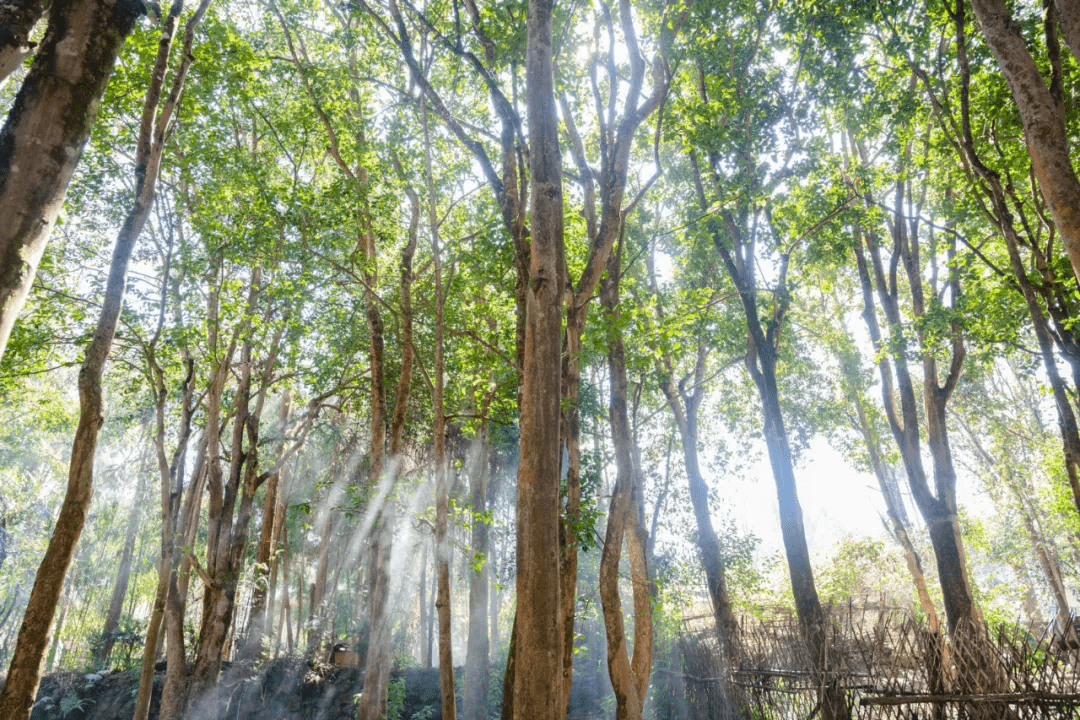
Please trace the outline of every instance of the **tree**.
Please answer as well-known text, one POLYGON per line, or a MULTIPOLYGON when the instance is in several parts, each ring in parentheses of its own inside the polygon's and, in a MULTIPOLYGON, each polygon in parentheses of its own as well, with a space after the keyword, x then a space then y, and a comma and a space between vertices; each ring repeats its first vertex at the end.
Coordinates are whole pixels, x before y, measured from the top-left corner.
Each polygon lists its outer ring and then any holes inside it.
MULTIPOLYGON (((705 574, 715 626, 719 636, 727 640, 732 638, 736 622, 727 586, 725 563, 721 551, 718 537, 712 521, 708 485, 701 470, 698 448, 699 442, 699 411, 706 394, 706 374, 710 340, 705 333, 699 331, 693 369, 681 379, 676 379, 676 366, 670 350, 666 348, 657 364, 660 375, 660 386, 676 424, 683 455, 683 463, 696 525, 696 542, 705 574)), ((666 316, 655 274, 654 248, 650 245, 648 258, 650 290, 656 298, 655 309, 658 325, 663 325, 666 316)), ((716 300, 717 292, 713 291, 709 304, 716 300)))
MULTIPOLYGON (((777 215, 780 185, 796 175, 794 147, 783 153, 779 162, 765 160, 766 153, 778 154, 775 135, 783 123, 788 140, 797 143, 802 131, 798 118, 806 116, 797 73, 790 81, 790 89, 783 86, 785 75, 774 68, 777 39, 764 37, 773 10, 746 13, 752 21, 721 26, 721 15, 704 6, 694 11, 713 13, 701 20, 716 29, 691 50, 695 61, 684 79, 685 102, 690 106, 690 141, 691 179, 696 208, 719 260, 738 297, 743 316, 746 347, 744 363, 758 393, 762 415, 762 430, 776 486, 783 538, 797 614, 816 673, 827 673, 826 617, 816 590, 795 478, 794 462, 785 424, 778 381, 781 341, 793 296, 787 280, 793 256, 804 239, 847 207, 846 198, 837 207, 817 209, 821 214, 808 222, 805 230, 777 215), (720 97, 732 97, 734 106, 713 124, 705 122, 720 97), (758 268, 764 256, 775 269, 763 288, 758 268)), ((822 716, 830 719, 846 713, 843 693, 833 681, 821 680, 822 716)), ((813 33, 813 28, 800 28, 801 33, 813 33)))
MULTIPOLYGON (((1030 202, 1026 202, 1017 189, 1016 175, 1028 175, 1029 167, 1016 168, 1016 159, 1004 146, 997 129, 991 135, 991 141, 977 145, 976 137, 982 135, 974 124, 971 103, 972 64, 969 57, 966 14, 962 5, 949 17, 955 42, 955 62, 959 77, 958 107, 948 105, 949 79, 934 79, 912 59, 904 58, 922 85, 936 119, 953 150, 954 157, 974 191, 973 198, 977 211, 1005 240, 1006 258, 1014 281, 1007 285, 1023 298, 1055 401, 1063 449, 1063 460, 1075 507, 1080 511, 1080 435, 1068 385, 1057 363, 1058 354, 1070 364, 1074 387, 1080 377, 1080 345, 1074 332, 1076 308, 1071 296, 1076 275, 1054 255, 1055 225, 1042 220, 1033 223, 1034 217, 1047 218, 1041 207, 1042 195, 1035 183, 1030 183, 1030 202), (1027 252, 1032 269, 1026 264, 1022 253, 1027 252)), ((1061 68, 1058 56, 1050 88, 1059 106, 1063 103, 1061 88, 1061 68)), ((997 275, 1008 277, 985 250, 972 252, 997 275)), ((1052 12, 1047 19, 1047 41, 1052 59, 1056 57, 1052 12)), ((946 59, 939 49, 942 67, 946 59)))
MULTIPOLYGON (((50 4, 48 28, 31 67, 0 133, 0 354, 2 358, 16 318, 30 290, 38 264, 87 139, 119 49, 145 10, 143 3, 132 0, 58 0, 50 4)), ((17 29, 12 42, 19 44, 22 30, 17 29)))
POLYGON ((559 566, 560 367, 563 296, 566 281, 563 239, 563 200, 552 60, 552 0, 529 0, 527 18, 526 99, 531 169, 529 221, 531 245, 525 312, 523 383, 520 398, 521 445, 518 478, 517 533, 517 580, 518 612, 515 623, 517 635, 513 695, 514 719, 556 720, 564 710, 562 678, 563 636, 559 566))
MULTIPOLYGON (((892 188, 891 216, 884 221, 891 240, 889 268, 902 264, 912 298, 911 314, 929 321, 935 312, 943 316, 941 333, 949 345, 949 365, 943 382, 939 370, 939 349, 931 347, 938 337, 930 335, 926 320, 916 326, 923 376, 923 399, 927 436, 933 462, 934 490, 930 488, 922 463, 919 415, 915 384, 905 358, 910 341, 905 333, 899 300, 899 274, 887 270, 876 228, 860 223, 854 228, 854 251, 864 302, 863 317, 878 356, 882 397, 889 425, 904 464, 912 494, 928 526, 935 553, 950 633, 966 632, 977 620, 957 514, 955 488, 956 478, 946 419, 946 406, 958 382, 966 354, 959 312, 962 303, 960 270, 956 260, 955 237, 949 234, 943 242, 951 270, 939 288, 936 275, 931 278, 929 287, 924 289, 920 251, 924 236, 929 239, 928 257, 937 263, 936 233, 933 227, 921 228, 918 213, 912 218, 902 214, 907 202, 920 210, 927 197, 925 188, 913 196, 912 141, 908 141, 900 148, 892 188), (877 320, 879 304, 887 322, 888 334, 882 333, 877 320)), ((878 207, 869 187, 856 182, 867 206, 878 207)), ((865 146, 852 135, 851 144, 860 159, 867 157, 865 146)))
MULTIPOLYGON (((1019 25, 1012 17, 1003 0, 972 0, 972 6, 986 42, 992 51, 1011 90, 1020 114, 1033 171, 1076 274, 1080 276, 1080 182, 1072 165, 1064 123, 1064 107, 1054 99, 1027 47, 1019 25)), ((1065 17, 1069 17, 1068 31, 1075 33, 1075 9, 1066 10, 1065 17)), ((957 0, 955 16, 961 23, 965 12, 964 0, 957 0)), ((1073 34, 1068 36, 1075 53, 1077 37, 1073 34)), ((1052 18, 1048 25, 1048 33, 1053 31, 1052 18)), ((1063 7, 1070 7, 1072 3, 1059 3, 1063 7)))
MULTIPOLYGON (((104 420, 102 378, 123 305, 129 261, 135 244, 150 214, 167 130, 191 63, 190 42, 186 43, 187 52, 176 72, 164 106, 159 110, 172 43, 182 6, 177 2, 164 23, 157 57, 145 97, 136 156, 134 198, 115 245, 100 316, 79 374, 80 415, 72 447, 67 494, 46 553, 35 579, 35 586, 25 613, 19 639, 0 699, 0 713, 15 720, 29 717, 40 678, 44 650, 56 603, 74 550, 82 531, 93 490, 93 468, 98 436, 104 420)), ((5 331, 6 313, 10 306, 4 304, 5 313, 0 319, 0 346, 6 341, 10 326, 5 331)), ((119 33, 109 58, 97 57, 97 61, 106 60, 110 70, 115 52, 127 31, 119 33)), ((193 19, 196 25, 210 0, 204 0, 193 19)), ((10 120, 0 138, 0 148, 11 124, 10 120)), ((10 183, 12 178, 5 173, 0 183, 10 183)), ((96 87, 99 95, 102 89, 102 77, 96 87)), ((90 45, 101 41, 94 37, 90 45)), ((96 29, 88 23, 87 31, 96 29)))
POLYGON ((921 559, 913 541, 907 512, 900 494, 895 472, 881 446, 881 414, 871 406, 866 396, 866 379, 863 374, 861 357, 854 340, 844 326, 842 315, 838 312, 832 317, 833 325, 843 328, 834 347, 840 371, 840 384, 846 406, 843 411, 850 427, 860 437, 867 461, 878 483, 886 509, 887 529, 903 550, 906 563, 919 600, 920 607, 933 634, 942 636, 937 609, 930 595, 921 559))
POLYGON ((637 455, 636 441, 631 432, 628 409, 628 387, 625 349, 623 344, 618 307, 623 243, 619 243, 618 251, 611 254, 606 264, 607 274, 603 282, 602 300, 608 325, 608 364, 611 383, 610 417, 616 460, 616 478, 611 500, 600 568, 600 591, 607 642, 608 670, 616 700, 616 717, 620 720, 634 720, 642 718, 652 664, 653 640, 652 599, 646 551, 647 535, 645 524, 642 480, 637 455), (633 653, 629 653, 623 618, 623 609, 618 590, 620 561, 624 537, 628 550, 633 589, 634 629, 633 653))
POLYGON ((1073 624, 1069 596, 1064 579, 1058 545, 1054 538, 1053 515, 1042 508, 1036 490, 1036 478, 1042 474, 1037 451, 1044 435, 1033 384, 1017 374, 1018 367, 1008 361, 995 368, 988 368, 976 378, 969 378, 959 403, 952 413, 962 438, 973 453, 980 478, 1000 513, 1018 516, 1032 553, 1054 600, 1061 637, 1067 643, 1078 642, 1077 632, 1073 624))

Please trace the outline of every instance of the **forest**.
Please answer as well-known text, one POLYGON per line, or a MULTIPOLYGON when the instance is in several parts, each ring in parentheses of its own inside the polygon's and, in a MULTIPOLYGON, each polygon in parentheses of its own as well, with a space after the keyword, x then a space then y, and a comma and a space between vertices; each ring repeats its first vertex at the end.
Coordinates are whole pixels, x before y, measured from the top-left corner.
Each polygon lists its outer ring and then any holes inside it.
POLYGON ((1080 573, 1080 185, 1071 156, 1080 139, 1080 0, 171 0, 4 0, 0 15, 0 513, 0 720, 337 720, 622 720, 1080 717, 1080 631, 1073 625, 1080 573))

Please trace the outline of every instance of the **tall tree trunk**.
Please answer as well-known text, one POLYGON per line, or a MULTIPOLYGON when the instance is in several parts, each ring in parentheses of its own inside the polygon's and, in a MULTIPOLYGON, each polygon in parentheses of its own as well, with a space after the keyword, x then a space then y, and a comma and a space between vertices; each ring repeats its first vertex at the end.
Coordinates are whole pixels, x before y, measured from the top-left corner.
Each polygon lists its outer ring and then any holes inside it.
MULTIPOLYGON (((238 330, 242 340, 239 378, 233 402, 233 426, 228 477, 224 486, 212 484, 211 517, 217 521, 209 524, 204 610, 198 648, 187 693, 187 718, 200 718, 213 709, 201 705, 216 684, 233 623, 237 589, 243 561, 255 492, 263 480, 258 473, 258 429, 262 404, 276 352, 277 337, 269 352, 263 370, 263 379, 254 408, 251 407, 252 358, 253 332, 250 321, 261 293, 262 277, 261 267, 257 265, 252 271, 244 317, 238 330)), ((221 479, 220 460, 215 452, 209 459, 211 478, 221 479)), ((227 361, 217 368, 228 372, 227 361)))
MULTIPOLYGON (((479 165, 498 205, 503 222, 513 242, 514 250, 516 320, 515 325, 516 365, 519 369, 518 384, 518 401, 520 407, 524 398, 527 311, 532 247, 524 197, 530 193, 530 175, 522 166, 524 157, 531 156, 525 149, 520 119, 514 103, 503 91, 496 79, 498 71, 495 67, 495 45, 485 32, 485 21, 476 2, 466 1, 465 7, 471 21, 471 31, 484 49, 484 73, 489 99, 501 123, 500 142, 501 157, 494 163, 482 142, 469 135, 464 126, 455 118, 430 82, 415 54, 407 25, 395 1, 388 6, 394 30, 365 2, 360 3, 380 27, 386 37, 398 47, 409 70, 412 81, 416 83, 434 111, 455 137, 473 156, 479 165)), ((514 661, 509 659, 505 676, 509 684, 513 682, 514 661)), ((513 700, 504 693, 504 710, 513 700)), ((561 288, 552 274, 550 279, 561 293, 561 288)), ((547 102, 554 103, 553 91, 547 102)), ((550 57, 550 37, 547 50, 550 57)))
MULTIPOLYGON (((853 417, 849 416, 851 426, 861 437, 885 504, 888 521, 886 528, 901 547, 920 602, 920 606, 932 633, 943 640, 937 609, 930 596, 920 556, 916 550, 910 536, 908 517, 894 479, 890 475, 891 470, 882 459, 879 438, 873 428, 867 415, 863 384, 858 367, 861 360, 854 349, 854 340, 845 332, 841 341, 844 346, 835 350, 849 402, 855 413, 853 417)), ((839 313, 835 319, 842 323, 839 313)), ((945 652, 945 646, 942 642, 941 648, 945 652)))
POLYGON ((889 520, 888 529, 904 552, 905 560, 920 602, 920 608, 925 616, 930 629, 936 636, 941 634, 940 619, 935 605, 930 595, 921 560, 911 539, 906 517, 898 502, 899 498, 892 488, 887 474, 888 470, 881 459, 876 439, 870 429, 860 395, 855 399, 860 431, 863 436, 868 452, 873 470, 886 504, 886 514, 889 520))
MULTIPOLYGON (((1024 136, 1034 173, 1076 274, 1080 277, 1080 181, 1072 164, 1064 122, 1064 110, 1054 99, 1039 69, 1027 48, 1020 26, 1012 17, 1003 0, 972 0, 973 9, 987 44, 995 57, 1015 100, 1024 129, 1024 136)), ((1079 48, 1071 44, 1080 38, 1068 33, 1076 30, 1074 2, 1060 2, 1067 10, 1062 13, 1068 42, 1075 53, 1079 48)), ((961 20, 965 11, 963 0, 957 0, 956 10, 961 20)))
MULTIPOLYGON (((385 469, 386 413, 383 324, 374 293, 376 278, 373 272, 368 273, 367 319, 371 338, 370 361, 372 372, 371 470, 369 482, 373 489, 382 481, 384 472, 394 474, 387 482, 395 483, 404 445, 404 429, 410 391, 413 360, 411 287, 412 277, 412 261, 416 247, 420 208, 418 195, 411 186, 406 186, 411 208, 408 239, 400 260, 402 331, 402 363, 391 421, 390 444, 391 468, 385 469)), ((381 720, 386 714, 390 667, 391 663, 389 595, 391 580, 389 573, 393 536, 394 513, 393 500, 388 498, 383 508, 377 509, 377 519, 369 554, 369 622, 368 647, 364 680, 364 691, 358 706, 357 720, 381 720)), ((369 227, 360 239, 365 259, 374 267, 376 251, 372 232, 369 227)), ((404 174, 395 157, 398 175, 404 174)))
POLYGON ((311 657, 320 657, 320 648, 326 625, 325 608, 327 579, 329 564, 330 539, 334 525, 333 502, 332 497, 337 494, 331 489, 327 505, 322 512, 322 517, 317 529, 319 540, 319 547, 316 559, 316 570, 312 585, 309 608, 310 621, 307 642, 308 651, 311 657))
POLYGON ((100 645, 96 648, 90 665, 95 668, 103 668, 110 658, 130 577, 131 567, 138 530, 141 518, 141 506, 147 472, 145 465, 140 468, 138 482, 132 504, 118 571, 102 631, 100 645))
MULTIPOLYGON (((878 360, 882 399, 890 429, 899 450, 914 500, 927 525, 934 550, 948 628, 960 681, 969 691, 997 691, 1007 681, 996 665, 987 661, 988 636, 973 595, 957 510, 955 490, 956 477, 946 422, 946 406, 960 378, 966 352, 959 320, 954 317, 949 326, 950 359, 943 383, 940 378, 937 356, 928 352, 922 354, 923 414, 920 418, 916 393, 907 358, 909 343, 899 306, 899 277, 897 270, 902 264, 911 296, 911 312, 919 344, 928 342, 919 321, 926 311, 926 295, 920 258, 920 216, 908 217, 902 209, 921 202, 911 197, 911 180, 906 177, 911 163, 909 141, 898 156, 889 230, 892 242, 892 256, 887 276, 876 231, 856 224, 854 252, 863 298, 863 314, 878 360), (921 453, 920 419, 926 423, 926 438, 933 464, 934 490, 930 488, 921 453), (874 289, 890 331, 887 339, 881 335, 874 297, 874 289)), ((940 289, 934 275, 930 281, 930 296, 947 297, 954 308, 961 302, 960 275, 953 270, 940 289)), ((1017 715, 1004 704, 982 704, 964 709, 976 717, 1012 718, 1017 715)), ((950 269, 955 267, 955 236, 948 234, 947 255, 950 269)), ((864 151, 852 134, 852 145, 865 163, 864 151)), ((866 206, 873 204, 871 190, 863 190, 866 206)))
POLYGON ((435 605, 437 596, 437 572, 435 554, 436 552, 433 534, 432 539, 432 573, 431 582, 429 588, 429 593, 427 613, 427 646, 425 664, 425 669, 432 669, 435 659, 435 635, 436 609, 435 605))
MULTIPOLYGON (((498 659, 501 641, 500 642, 499 623, 500 594, 495 566, 491 563, 488 567, 489 591, 489 598, 490 602, 489 619, 490 628, 489 633, 489 656, 488 661, 489 665, 494 664, 498 659)), ((493 558, 489 558, 489 562, 493 562, 493 558)))
POLYGON ((641 720, 651 671, 653 639, 652 613, 645 549, 644 515, 641 500, 640 483, 634 458, 634 440, 630 429, 625 351, 618 325, 620 252, 612 255, 607 264, 608 273, 603 285, 601 297, 611 328, 608 345, 608 362, 611 386, 610 397, 610 420, 616 460, 616 480, 610 506, 600 569, 600 591, 607 642, 608 670, 615 696, 617 720, 641 720), (619 591, 619 567, 624 536, 629 549, 634 601, 634 637, 632 658, 629 652, 619 591))
POLYGON ((486 519, 477 516, 487 512, 487 492, 488 444, 487 425, 485 421, 481 426, 478 437, 473 442, 479 446, 470 450, 473 456, 469 470, 470 502, 473 515, 470 542, 472 561, 468 574, 469 580, 469 618, 464 690, 464 720, 486 720, 489 683, 488 593, 491 562, 488 549, 488 525, 486 519))
MULTIPOLYGON (((139 17, 146 11, 143 3, 135 0, 55 0, 50 7, 48 27, 32 66, 15 99, 0 136, 0 356, 1 360, 16 318, 30 290, 36 270, 74 170, 80 158, 119 49, 139 17)), ((130 217, 123 232, 132 226, 130 217)))
POLYGON ((444 294, 437 220, 435 187, 432 166, 431 140, 425 108, 423 112, 423 123, 425 134, 425 165, 428 195, 429 227, 432 246, 435 300, 435 325, 433 411, 434 459, 436 498, 435 557, 436 562, 437 592, 436 606, 438 614, 439 638, 439 667, 442 719, 455 720, 457 713, 452 652, 450 579, 450 564, 452 552, 448 540, 450 476, 446 453, 446 418, 444 408, 445 363, 444 358, 444 294))
MULTIPOLYGON (((284 487, 280 487, 282 471, 271 472, 266 482, 264 508, 256 557, 256 576, 249 614, 250 622, 242 656, 249 659, 260 655, 263 642, 267 633, 267 618, 272 618, 273 610, 268 601, 273 590, 271 578, 274 573, 276 543, 284 519, 281 510, 284 487)), ((286 389, 282 396, 279 412, 277 432, 279 436, 277 451, 279 463, 284 452, 291 397, 290 391, 286 389)))
MULTIPOLYGON (((149 713, 155 660, 161 645, 160 631, 169 598, 168 576, 175 570, 178 525, 184 476, 184 464, 193 415, 194 363, 185 351, 186 376, 184 381, 180 435, 170 465, 165 454, 164 410, 167 396, 163 373, 156 359, 155 346, 163 327, 169 278, 170 247, 163 279, 158 331, 145 350, 156 397, 156 453, 161 481, 161 555, 158 585, 146 634, 139 688, 133 715, 134 720, 145 720, 149 713)), ((163 86, 176 25, 184 3, 178 2, 171 6, 159 44, 157 59, 142 116, 137 158, 146 158, 144 166, 136 165, 137 187, 147 187, 149 196, 145 203, 143 223, 148 215, 170 123, 177 107, 194 57, 192 51, 195 30, 205 13, 210 0, 202 0, 194 13, 186 22, 180 63, 173 75, 171 86, 164 105, 157 111, 157 104, 163 86)), ((173 657, 174 673, 184 657, 182 620, 179 616, 174 619, 173 633, 176 638, 170 644, 169 652, 173 657)), ((200 463, 205 456, 205 450, 200 456, 200 463)), ((196 473, 202 470, 197 462, 196 473)))
POLYGON ((427 554, 428 543, 425 538, 421 540, 421 550, 419 590, 419 656, 421 666, 427 669, 431 667, 430 643, 428 637, 427 579, 428 552, 427 554))
MULTIPOLYGON (((0 694, 0 717, 21 720, 28 717, 39 682, 45 642, 66 571, 85 522, 93 487, 93 467, 98 436, 105 417, 101 381, 123 304, 128 265, 135 243, 151 211, 166 132, 191 60, 188 56, 177 71, 166 104, 158 112, 172 41, 182 4, 176 3, 165 20, 155 64, 144 104, 135 162, 135 192, 132 206, 117 237, 98 322, 79 373, 80 416, 73 443, 66 496, 32 591, 5 686, 0 694)), ((92 109, 100 95, 117 50, 138 13, 129 9, 118 13, 103 4, 88 8, 76 3, 66 21, 52 23, 36 63, 57 50, 56 45, 61 39, 97 53, 79 60, 103 62, 106 68, 65 67, 66 62, 56 62, 55 69, 76 73, 58 96, 71 99, 69 92, 90 77, 98 77, 82 91, 94 90, 92 96, 83 95, 79 119, 95 114, 84 107, 89 97, 92 109), (79 42, 51 29, 55 25, 87 33, 97 32, 101 35, 79 42), (83 28, 73 20, 79 18, 87 24, 83 28)), ((0 136, 0 157, 16 165, 20 141, 16 130, 20 99, 0 136)), ((17 308, 10 303, 13 294, 4 302, 0 324, 0 352, 5 343, 17 308)), ((14 175, 0 166, 0 218, 9 216, 3 210, 14 175)), ((45 71, 32 70, 45 85, 56 83, 45 71)), ((32 108, 38 99, 32 97, 22 101, 32 108)), ((52 13, 67 6, 60 2, 53 5, 52 13)), ((46 147, 36 143, 37 155, 46 147)), ((75 165, 72 160, 64 185, 75 165)), ((51 216, 43 223, 46 228, 52 224, 51 216)), ((31 83, 29 76, 19 97, 31 83)), ((19 176, 33 184, 32 176, 19 176)), ((83 133, 77 148, 86 140, 83 133)), ((5 242, 0 228, 0 245, 5 242)), ((46 236, 39 237, 42 248, 46 236)))
MULTIPOLYGON (((193 478, 193 485, 185 498, 182 519, 184 531, 182 538, 182 547, 194 547, 201 517, 202 500, 210 470, 206 458, 208 443, 207 432, 204 427, 199 444, 199 453, 193 478)), ((179 563, 178 583, 179 597, 182 604, 186 606, 192 570, 192 556, 188 553, 183 553, 179 563)))
MULTIPOLYGON (((744 363, 758 393, 763 419, 762 435, 765 442, 776 487, 782 534, 796 611, 814 672, 820 676, 821 718, 831 720, 848 714, 843 692, 834 680, 829 679, 828 650, 826 643, 827 619, 817 594, 796 485, 792 458, 780 403, 776 373, 779 341, 789 301, 786 277, 789 265, 788 251, 778 247, 778 276, 775 284, 772 313, 764 323, 759 313, 755 244, 744 235, 743 229, 731 210, 725 210, 719 219, 710 219, 708 226, 714 247, 739 296, 745 321, 747 347, 744 363), (720 228, 721 219, 726 227, 726 232, 720 228)), ((696 154, 691 154, 693 177, 700 207, 708 213, 710 205, 706 197, 696 154)), ((709 166, 714 180, 720 160, 713 152, 709 154, 709 166)), ((745 213, 764 214, 757 208, 744 208, 745 213)), ((766 213, 763 221, 771 224, 771 218, 766 213)))
MULTIPOLYGON (((283 532, 282 553, 282 571, 283 575, 281 609, 281 622, 284 626, 287 651, 292 653, 294 646, 291 617, 291 603, 289 595, 289 563, 288 534, 286 526, 283 532)), ((280 627, 278 636, 280 639, 280 627)))
MULTIPOLYGON (((937 496, 930 491, 921 457, 917 403, 913 382, 903 354, 907 342, 901 333, 901 320, 895 294, 887 283, 877 242, 872 231, 859 232, 867 251, 857 242, 855 249, 864 302, 863 314, 876 349, 884 347, 884 340, 878 327, 873 287, 877 285, 878 296, 893 333, 888 346, 897 349, 894 361, 881 354, 878 361, 882 382, 882 394, 888 420, 903 460, 913 496, 928 526, 935 554, 950 633, 970 622, 975 609, 957 517, 954 492, 955 480, 945 425, 945 403, 958 378, 963 358, 962 343, 954 352, 953 366, 944 387, 939 386, 936 366, 931 358, 924 397, 928 437, 936 473, 940 478, 937 496), (896 375, 901 407, 898 411, 894 394, 893 371, 896 375)), ((900 254, 905 222, 899 218, 894 225, 896 253, 900 254)), ((908 278, 913 285, 919 282, 917 271, 912 267, 908 278)), ((915 313, 921 315, 921 304, 915 313)), ((921 292, 913 291, 921 300, 921 292)))
POLYGON ((701 473, 697 449, 698 441, 698 410, 704 397, 704 374, 707 351, 705 344, 700 343, 694 373, 694 387, 688 395, 675 385, 670 357, 664 359, 666 373, 660 384, 677 425, 683 452, 684 465, 697 528, 695 537, 705 574, 716 629, 719 637, 729 643, 734 634, 736 622, 727 589, 725 567, 718 540, 712 521, 708 485, 701 473))
MULTIPOLYGON (((287 522, 287 508, 285 500, 289 477, 288 465, 281 467, 277 474, 276 504, 274 511, 274 521, 269 559, 270 572, 266 603, 266 608, 263 613, 264 619, 266 640, 270 642, 276 657, 276 650, 280 643, 280 629, 274 627, 274 617, 277 610, 278 579, 281 574, 281 565, 285 551, 282 541, 284 529, 287 522)), ((287 588, 287 582, 283 582, 281 588, 287 588)), ((283 577, 287 578, 287 572, 283 577)))
POLYGON ((556 720, 566 711, 563 696, 563 619, 561 610, 559 533, 560 517, 560 373, 564 255, 561 168, 552 74, 552 0, 529 0, 527 18, 526 94, 531 166, 530 207, 531 247, 526 307, 525 346, 520 411, 521 442, 518 475, 517 530, 517 635, 513 700, 514 719, 556 720))
POLYGON ((33 51, 34 44, 28 40, 35 26, 45 12, 49 4, 47 0, 11 0, 0 7, 0 90, 4 87, 9 77, 33 51))
MULTIPOLYGON (((193 484, 185 501, 183 515, 165 515, 162 541, 164 545, 159 570, 159 597, 163 597, 163 617, 152 612, 151 623, 157 618, 157 624, 148 629, 136 706, 135 720, 144 720, 148 715, 159 643, 150 643, 151 635, 159 635, 162 622, 165 628, 167 665, 157 720, 175 720, 182 714, 187 673, 184 633, 184 609, 186 601, 186 583, 182 584, 180 550, 193 544, 206 462, 207 446, 204 435, 200 442, 193 472, 193 484), (174 529, 172 536, 165 536, 170 524, 174 529)), ((194 410, 192 403, 194 391, 194 363, 189 358, 188 373, 184 388, 185 427, 189 428, 194 410)), ((177 446, 172 466, 162 473, 163 479, 182 484, 184 448, 188 439, 183 438, 184 442, 177 446)), ((165 391, 159 387, 159 464, 164 454, 164 435, 163 410, 165 391)), ((169 492, 163 484, 162 505, 170 507, 170 513, 178 513, 179 498, 177 490, 169 492)))
MULTIPOLYGON (((704 338, 699 339, 693 374, 680 384, 675 381, 676 368, 669 354, 664 355, 658 365, 661 379, 659 384, 676 424, 683 453, 683 458, 697 530, 695 538, 705 575, 717 635, 726 643, 730 643, 735 631, 736 622, 726 584, 726 571, 716 532, 712 522, 708 485, 701 472, 698 451, 698 413, 705 394, 708 347, 704 338), (688 391, 684 386, 686 381, 693 382, 688 391)), ((654 296, 660 297, 655 271, 654 248, 651 243, 647 250, 646 261, 649 288, 654 296)), ((650 559, 662 502, 658 498, 646 555, 650 559)), ((663 306, 657 301, 655 312, 659 322, 664 323, 666 316, 663 306)), ((670 444, 668 458, 670 476, 670 444)))
MULTIPOLYGON (((597 118, 602 137, 599 182, 599 209, 593 169, 589 168, 583 143, 574 123, 572 110, 564 95, 561 103, 571 152, 579 171, 584 194, 584 209, 590 253, 575 286, 571 290, 567 276, 566 332, 561 385, 564 413, 562 433, 568 456, 567 477, 566 523, 561 526, 561 569, 560 586, 563 629, 563 710, 565 714, 572 682, 575 613, 577 594, 578 541, 574 529, 580 519, 580 421, 578 407, 582 342, 589 303, 608 261, 628 208, 623 207, 631 151, 637 129, 660 105, 668 90, 668 79, 662 71, 655 74, 651 93, 641 101, 646 64, 637 42, 630 1, 619 0, 619 18, 630 66, 629 80, 621 116, 615 127, 610 126, 620 80, 615 73, 614 66, 609 64, 609 116, 597 118)), ((599 54, 592 61, 599 65, 599 54)), ((564 265, 560 272, 568 274, 564 265)))
MULTIPOLYGON (((358 707, 358 720, 380 720, 386 712, 389 671, 392 659, 389 647, 390 637, 389 618, 389 565, 393 532, 393 500, 388 498, 383 508, 377 510, 377 520, 372 538, 370 556, 373 562, 369 572, 373 573, 369 601, 370 632, 364 683, 364 692, 358 707)), ((366 271, 367 290, 366 313, 370 339, 371 395, 370 449, 369 484, 373 490, 383 481, 386 470, 386 403, 384 349, 384 325, 374 293, 376 278, 374 271, 366 271)), ((360 232, 363 260, 373 268, 376 262, 374 233, 369 225, 360 232)))
POLYGON ((563 631, 562 646, 562 715, 566 714, 572 684, 576 613, 578 562, 578 540, 576 530, 581 514, 581 462, 579 401, 580 391, 580 362, 587 307, 586 303, 594 291, 590 286, 581 306, 577 306, 577 296, 571 292, 566 315, 566 325, 562 363, 561 391, 563 396, 562 408, 561 440, 565 447, 567 460, 566 477, 566 502, 565 519, 559 525, 560 555, 560 589, 561 605, 560 612, 563 631))

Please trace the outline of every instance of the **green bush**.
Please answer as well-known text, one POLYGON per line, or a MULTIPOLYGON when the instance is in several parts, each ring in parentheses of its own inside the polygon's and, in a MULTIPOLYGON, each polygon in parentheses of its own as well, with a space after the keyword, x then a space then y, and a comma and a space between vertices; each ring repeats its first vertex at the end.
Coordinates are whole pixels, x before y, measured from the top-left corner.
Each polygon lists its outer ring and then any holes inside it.
POLYGON ((403 677, 389 682, 387 697, 387 709, 386 720, 403 720, 402 715, 405 707, 406 683, 403 677))

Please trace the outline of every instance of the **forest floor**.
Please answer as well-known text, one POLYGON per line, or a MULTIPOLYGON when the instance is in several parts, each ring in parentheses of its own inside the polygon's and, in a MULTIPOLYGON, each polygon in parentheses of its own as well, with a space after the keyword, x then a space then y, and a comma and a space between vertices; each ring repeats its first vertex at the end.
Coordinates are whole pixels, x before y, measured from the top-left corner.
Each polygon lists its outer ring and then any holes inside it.
MULTIPOLYGON (((335 720, 355 717, 354 697, 362 690, 362 670, 356 667, 310 666, 303 660, 282 658, 264 664, 260 667, 233 665, 223 671, 218 688, 224 716, 246 720, 335 720)), ((130 720, 138 687, 138 673, 119 671, 87 674, 71 671, 62 671, 43 676, 31 720, 130 720)), ((408 669, 392 672, 391 680, 404 680, 404 706, 398 716, 403 720, 438 720, 441 716, 438 670, 408 669)), ((156 720, 164 672, 160 668, 155 677, 155 685, 149 720, 156 720)))
MULTIPOLYGON (((235 664, 224 668, 218 687, 222 711, 220 716, 242 720, 349 720, 355 717, 354 697, 363 689, 362 668, 310 664, 300 659, 280 658, 258 666, 235 664)), ((138 689, 138 673, 123 671, 85 674, 73 671, 59 671, 42 677, 31 720, 127 720, 131 718, 138 689)), ((392 671, 391 682, 404 681, 403 705, 397 716, 401 720, 441 720, 439 670, 414 668, 392 671)), ((582 720, 599 715, 600 705, 598 695, 591 691, 599 678, 581 677, 571 698, 570 717, 582 720)), ((159 664, 149 718, 156 720, 164 670, 159 664)), ((501 682, 501 668, 492 667, 492 684, 501 682)))

